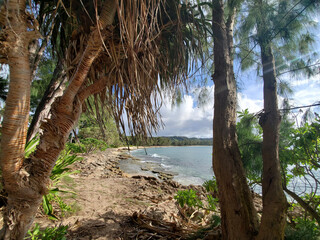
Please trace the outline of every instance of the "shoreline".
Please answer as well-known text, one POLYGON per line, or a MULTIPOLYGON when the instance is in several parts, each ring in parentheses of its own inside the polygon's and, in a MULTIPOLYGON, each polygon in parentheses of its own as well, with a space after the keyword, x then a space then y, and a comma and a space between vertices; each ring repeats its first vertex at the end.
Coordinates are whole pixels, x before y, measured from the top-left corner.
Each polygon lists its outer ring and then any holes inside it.
MULTIPOLYGON (((187 146, 152 146, 132 147, 128 153, 132 159, 128 158, 127 160, 120 161, 119 165, 122 170, 131 174, 139 174, 158 177, 161 179, 171 179, 185 186, 192 185, 201 185, 206 181, 212 179, 213 173, 210 166, 204 168, 206 169, 198 168, 194 163, 194 159, 205 166, 207 166, 211 162, 208 157, 211 152, 211 146, 203 145, 189 145, 187 146), (191 155, 185 155, 184 152, 191 152, 192 158, 188 157, 191 155), (196 156, 192 153, 196 151, 196 156), (168 150, 159 150, 164 148, 168 150), (153 149, 149 151, 148 149, 153 149), (139 152, 135 151, 139 150, 139 152)), ((125 150, 129 151, 126 147, 125 150)))
MULTIPOLYGON (((176 204, 174 197, 178 190, 195 189, 205 197, 205 189, 201 186, 184 186, 172 180, 167 180, 161 181, 154 177, 150 177, 138 175, 130 175, 119 169, 118 162, 129 154, 120 148, 89 154, 82 154, 83 159, 72 165, 71 170, 79 170, 81 171, 70 176, 73 181, 61 182, 62 186, 68 185, 70 189, 77 194, 73 197, 63 198, 68 204, 77 206, 77 211, 73 213, 63 216, 57 221, 52 221, 42 214, 37 215, 35 222, 40 224, 41 228, 60 226, 60 225, 69 226, 68 231, 67 239, 82 240, 97 239, 101 240, 135 239, 144 231, 133 219, 142 214, 151 219, 156 219, 160 221, 173 222, 178 219, 180 214, 176 204)), ((54 213, 59 217, 59 211, 54 213)))
MULTIPOLYGON (((143 150, 144 149, 142 148, 131 148, 130 151, 126 148, 126 151, 123 147, 120 151, 125 151, 124 154, 122 153, 119 154, 120 158, 118 165, 119 169, 124 172, 124 174, 131 176, 137 175, 149 177, 154 177, 161 181, 169 180, 173 180, 174 182, 174 176, 178 176, 176 175, 180 174, 172 171, 169 171, 163 168, 160 163, 149 161, 146 162, 141 159, 138 157, 131 155, 131 151, 139 150, 143 150)), ((183 185, 187 185, 189 184, 178 183, 183 185)), ((167 147, 165 146, 158 146, 161 147, 167 147)), ((149 148, 153 148, 154 147, 147 147, 149 148)))
MULTIPOLYGON (((163 237, 160 239, 173 239, 146 229, 144 225, 139 224, 139 216, 145 219, 150 219, 149 225, 158 222, 169 226, 168 231, 174 225, 182 229, 187 227, 184 217, 185 211, 179 207, 174 197, 179 190, 193 189, 197 192, 200 199, 207 201, 206 192, 203 186, 197 185, 192 185, 184 186, 175 181, 169 180, 161 181, 154 177, 149 177, 138 175, 130 175, 119 169, 118 162, 122 159, 128 156, 127 150, 117 148, 95 153, 82 155, 83 159, 72 165, 71 170, 79 170, 81 172, 70 175, 73 181, 62 182, 62 187, 68 185, 76 195, 72 197, 63 198, 68 204, 77 206, 77 211, 63 216, 57 212, 54 213, 61 218, 57 221, 52 221, 42 214, 37 215, 35 222, 40 224, 41 228, 63 226, 68 226, 67 240, 87 240, 91 239, 102 240, 109 240, 150 239, 150 236, 163 237)), ((204 216, 201 224, 207 225, 211 220, 211 215, 202 210, 198 213, 204 216)), ((188 219, 195 224, 199 224, 196 219, 188 219)), ((263 203, 259 200, 257 207, 263 203)))

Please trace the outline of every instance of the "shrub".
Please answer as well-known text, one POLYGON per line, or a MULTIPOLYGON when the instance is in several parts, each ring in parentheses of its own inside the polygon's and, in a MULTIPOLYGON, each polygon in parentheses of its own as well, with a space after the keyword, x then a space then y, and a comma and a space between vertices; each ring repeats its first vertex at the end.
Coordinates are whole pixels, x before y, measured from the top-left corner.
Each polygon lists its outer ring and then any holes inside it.
POLYGON ((285 234, 285 239, 288 240, 318 240, 320 237, 320 232, 319 227, 314 220, 303 219, 301 218, 297 218, 294 220, 296 224, 294 227, 290 226, 287 226, 285 234))
POLYGON ((66 149, 72 152, 73 153, 88 153, 96 151, 96 150, 105 151, 108 147, 107 143, 102 140, 97 139, 93 138, 86 138, 80 140, 80 143, 67 143, 66 149))
POLYGON ((212 195, 216 196, 218 192, 218 188, 217 183, 215 178, 213 176, 213 179, 205 181, 203 184, 203 186, 206 190, 207 192, 212 194, 212 195))
POLYGON ((180 206, 183 207, 186 205, 190 207, 196 207, 200 208, 203 207, 203 204, 196 194, 196 192, 192 189, 188 190, 184 190, 178 191, 176 195, 174 197, 177 201, 180 206))

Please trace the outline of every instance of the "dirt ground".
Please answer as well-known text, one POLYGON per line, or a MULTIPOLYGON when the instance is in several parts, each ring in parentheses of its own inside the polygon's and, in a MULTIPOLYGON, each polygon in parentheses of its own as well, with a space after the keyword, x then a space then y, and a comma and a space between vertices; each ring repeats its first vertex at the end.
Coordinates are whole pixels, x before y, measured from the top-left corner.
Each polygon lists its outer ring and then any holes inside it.
POLYGON ((77 194, 75 198, 66 200, 76 204, 78 210, 70 216, 64 218, 59 221, 52 222, 43 217, 38 217, 35 222, 39 222, 41 227, 50 226, 69 225, 68 239, 80 240, 91 239, 162 239, 158 237, 146 234, 137 225, 132 217, 135 212, 141 213, 157 219, 171 222, 178 218, 179 212, 173 197, 178 190, 186 187, 172 181, 161 182, 153 177, 131 176, 122 172, 117 166, 117 162, 121 159, 128 157, 123 150, 110 149, 106 151, 85 156, 81 162, 77 162, 72 168, 80 170, 80 173, 72 175, 72 180, 69 184, 72 189, 77 194))

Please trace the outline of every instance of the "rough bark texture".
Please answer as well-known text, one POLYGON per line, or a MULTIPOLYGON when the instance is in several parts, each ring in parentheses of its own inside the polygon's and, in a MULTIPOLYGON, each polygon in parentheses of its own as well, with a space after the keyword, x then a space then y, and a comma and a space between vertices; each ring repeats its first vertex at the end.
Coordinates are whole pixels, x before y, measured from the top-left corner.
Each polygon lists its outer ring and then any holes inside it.
POLYGON ((30 215, 38 206, 34 209, 32 196, 28 196, 29 192, 25 189, 22 182, 25 177, 25 172, 21 170, 24 158, 24 150, 27 132, 30 103, 30 71, 28 45, 31 39, 32 31, 28 32, 25 11, 25 1, 7 1, 7 27, 6 29, 8 36, 7 40, 9 44, 8 57, 10 69, 10 80, 8 97, 7 98, 2 127, 1 150, 1 159, 2 175, 5 189, 8 195, 8 205, 4 212, 4 227, 1 233, 1 238, 10 239, 23 239, 25 233, 33 220, 30 215), (23 201, 20 196, 27 196, 23 201))
POLYGON ((49 113, 52 104, 56 98, 62 95, 63 91, 65 88, 65 84, 67 80, 67 78, 65 75, 64 67, 63 62, 59 61, 56 66, 55 70, 54 70, 52 78, 36 110, 29 127, 28 129, 27 142, 31 140, 37 133, 39 133, 40 124, 44 119, 49 117, 49 113))
POLYGON ((230 50, 232 49, 232 31, 233 23, 228 21, 227 26, 231 29, 227 29, 224 20, 223 2, 213 0, 213 20, 214 50, 214 65, 215 71, 213 77, 215 85, 214 113, 213 130, 213 168, 218 183, 219 193, 219 200, 221 209, 222 229, 222 235, 223 239, 253 239, 257 231, 258 222, 256 212, 254 207, 250 190, 247 184, 245 175, 238 146, 236 132, 236 104, 237 100, 236 91, 236 84, 233 71, 233 64, 230 50))
POLYGON ((259 234, 257 239, 283 239, 286 219, 286 209, 287 205, 286 198, 283 191, 282 186, 279 157, 279 130, 281 118, 278 108, 277 95, 277 87, 274 58, 273 56, 271 47, 269 43, 264 42, 260 44, 261 48, 261 59, 263 67, 264 93, 264 112, 260 115, 259 123, 263 129, 262 157, 263 159, 263 178, 262 183, 263 205, 263 211, 259 234))

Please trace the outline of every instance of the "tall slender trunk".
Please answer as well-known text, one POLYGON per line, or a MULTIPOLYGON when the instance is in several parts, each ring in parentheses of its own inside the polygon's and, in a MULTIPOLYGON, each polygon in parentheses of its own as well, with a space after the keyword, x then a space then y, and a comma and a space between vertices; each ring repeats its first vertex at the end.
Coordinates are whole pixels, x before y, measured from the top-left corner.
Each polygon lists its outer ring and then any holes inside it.
MULTIPOLYGON (((8 206, 5 210, 4 217, 5 226, 1 232, 0 238, 11 239, 23 239, 24 234, 32 222, 32 219, 25 220, 25 214, 17 214, 22 211, 27 212, 35 210, 29 204, 32 199, 28 198, 23 204, 18 200, 25 190, 21 180, 25 177, 25 173, 21 169, 24 158, 24 150, 27 132, 30 103, 30 90, 31 84, 28 46, 31 39, 25 19, 27 18, 25 11, 26 6, 25 1, 11 0, 6 3, 7 17, 7 32, 8 36, 7 40, 11 47, 7 54, 10 70, 10 80, 8 96, 7 97, 2 127, 1 148, 1 164, 4 187, 8 195, 8 206), (5 231, 14 227, 15 225, 17 230, 13 235, 5 231), (23 223, 16 225, 16 222, 22 220, 23 223)), ((28 195, 28 190, 25 195, 28 195)))
MULTIPOLYGON (((4 215, 4 226, 0 238, 16 240, 22 240, 33 221, 35 215, 43 196, 47 191, 47 187, 50 181, 50 175, 55 162, 63 148, 70 132, 80 116, 82 103, 79 99, 78 92, 83 83, 86 78, 92 64, 102 49, 102 40, 99 31, 112 24, 116 10, 116 1, 106 1, 102 13, 98 26, 91 31, 87 46, 78 65, 77 69, 68 88, 64 93, 62 97, 56 98, 51 110, 51 118, 42 124, 43 133, 40 138, 40 142, 34 154, 31 155, 29 159, 24 159, 24 148, 26 139, 30 96, 30 70, 27 44, 22 41, 18 41, 19 51, 10 53, 12 69, 11 78, 15 79, 11 85, 13 89, 8 90, 11 92, 15 90, 22 92, 18 98, 11 99, 8 95, 9 101, 14 101, 13 105, 8 104, 6 116, 5 133, 2 143, 2 150, 5 146, 7 151, 2 151, 1 160, 5 185, 5 189, 8 194, 8 201, 4 215), (10 120, 10 126, 6 125, 10 120), (12 111, 11 116, 9 111, 12 111)), ((24 13, 25 9, 25 1, 9 1, 9 11, 11 7, 18 17, 12 19, 10 23, 12 27, 18 27, 14 34, 27 31, 27 27, 20 29, 19 27, 27 25, 19 18, 19 13, 24 13)))
POLYGON ((217 180, 219 191, 219 201, 221 209, 222 229, 222 235, 223 239, 253 239, 257 231, 258 222, 256 212, 254 207, 250 190, 247 183, 238 146, 236 132, 236 105, 237 101, 236 90, 236 84, 233 71, 233 62, 231 54, 232 44, 233 39, 232 34, 233 20, 228 21, 226 26, 224 19, 223 0, 217 1, 213 0, 213 22, 212 26, 214 38, 214 71, 213 79, 215 86, 214 109, 213 134, 213 169, 217 180))
MULTIPOLYGON (((278 108, 277 89, 277 85, 275 69, 275 63, 270 43, 265 42, 260 42, 261 52, 261 59, 263 67, 264 93, 264 113, 260 115, 259 123, 263 130, 262 156, 263 160, 263 177, 262 184, 263 206, 263 211, 259 234, 257 239, 283 239, 286 220, 286 212, 287 202, 282 187, 279 156, 279 132, 281 117, 278 108)), ((258 28, 263 26, 258 24, 258 28)))
POLYGON ((44 119, 49 117, 49 113, 52 104, 56 98, 62 95, 63 91, 65 88, 65 84, 67 80, 66 74, 64 70, 64 64, 59 60, 53 73, 53 75, 48 87, 47 88, 36 110, 29 127, 28 130, 27 138, 27 142, 31 140, 37 133, 39 133, 40 124, 44 119))

